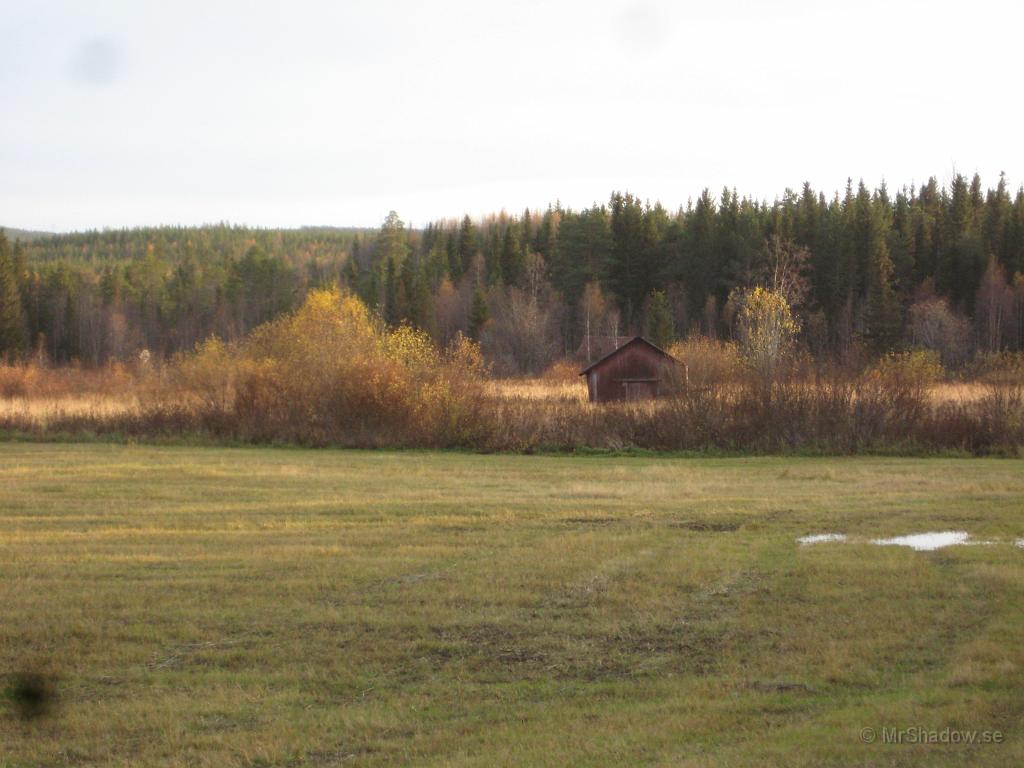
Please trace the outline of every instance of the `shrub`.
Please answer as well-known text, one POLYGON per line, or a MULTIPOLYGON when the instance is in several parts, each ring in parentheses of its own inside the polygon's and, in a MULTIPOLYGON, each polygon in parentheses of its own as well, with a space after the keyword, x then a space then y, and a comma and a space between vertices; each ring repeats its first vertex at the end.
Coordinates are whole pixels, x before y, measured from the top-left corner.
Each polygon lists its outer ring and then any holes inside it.
POLYGON ((26 366, 16 365, 0 365, 0 397, 12 398, 26 396, 32 388, 33 369, 26 366))
POLYGON ((954 312, 945 298, 937 297, 928 297, 914 303, 910 308, 908 314, 908 330, 911 340, 915 344, 938 353, 943 364, 950 366, 957 366, 966 359, 970 344, 970 323, 964 318, 954 312))
POLYGON ((685 365, 689 386, 703 387, 735 382, 743 377, 744 370, 738 347, 735 343, 718 341, 704 336, 694 336, 682 341, 676 342, 666 351, 685 365))
POLYGON ((938 353, 931 350, 918 349, 906 352, 889 354, 879 360, 865 372, 864 377, 867 382, 880 382, 891 389, 910 390, 925 393, 943 377, 944 371, 938 353))
POLYGON ((195 353, 175 359, 177 378, 193 397, 210 424, 231 428, 236 437, 260 440, 284 440, 311 444, 370 445, 462 445, 470 435, 483 365, 476 345, 460 336, 445 350, 438 350, 425 332, 403 326, 388 332, 359 300, 337 290, 312 291, 299 309, 255 329, 248 340, 232 346, 213 340, 200 344, 195 353))
POLYGON ((552 382, 560 382, 573 383, 579 380, 580 365, 571 360, 563 360, 554 361, 541 375, 541 379, 552 382))
POLYGON ((743 296, 737 318, 737 329, 743 358, 750 368, 765 382, 773 379, 780 366, 788 357, 799 326, 784 295, 780 293, 758 287, 743 296))
POLYGON ((1024 352, 990 352, 978 354, 971 368, 972 376, 988 384, 1024 386, 1024 352))

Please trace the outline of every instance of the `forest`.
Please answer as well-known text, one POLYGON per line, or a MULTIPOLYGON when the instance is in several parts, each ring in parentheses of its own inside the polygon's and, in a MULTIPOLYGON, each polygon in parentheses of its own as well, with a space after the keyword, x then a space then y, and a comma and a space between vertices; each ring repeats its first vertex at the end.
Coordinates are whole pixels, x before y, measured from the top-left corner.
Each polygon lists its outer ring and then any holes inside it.
POLYGON ((946 186, 935 180, 894 192, 851 182, 831 197, 806 185, 766 203, 724 189, 717 198, 708 190, 675 212, 629 193, 614 192, 606 203, 575 211, 555 202, 546 209, 433 222, 421 228, 410 228, 392 211, 377 230, 321 228, 270 230, 227 225, 109 230, 0 241, 0 357, 93 367, 145 353, 163 359, 214 337, 230 342, 244 337, 254 328, 300 306, 310 290, 338 286, 355 294, 390 327, 407 325, 424 331, 443 349, 461 334, 477 341, 494 372, 504 375, 537 375, 559 358, 585 357, 591 341, 642 332, 661 345, 698 334, 714 340, 733 337, 737 293, 759 284, 784 293, 798 321, 800 343, 815 359, 859 363, 889 351, 921 346, 933 350, 950 369, 962 365, 977 353, 1024 350, 1024 187, 1011 192, 1004 177, 987 189, 979 178, 956 174, 946 186))

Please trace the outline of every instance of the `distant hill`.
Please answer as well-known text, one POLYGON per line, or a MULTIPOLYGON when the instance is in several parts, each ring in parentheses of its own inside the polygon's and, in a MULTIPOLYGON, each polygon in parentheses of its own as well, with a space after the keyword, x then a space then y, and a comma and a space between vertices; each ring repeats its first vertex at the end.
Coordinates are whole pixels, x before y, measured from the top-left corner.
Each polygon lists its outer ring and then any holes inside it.
POLYGON ((5 233, 9 241, 13 242, 19 240, 26 242, 54 236, 57 233, 27 230, 10 227, 0 226, 5 233))
POLYGON ((29 263, 56 262, 102 264, 134 261, 150 253, 167 266, 193 260, 208 266, 238 261, 255 245, 272 258, 285 260, 293 267, 316 263, 322 266, 329 263, 340 269, 353 249, 357 251, 356 241, 376 238, 377 229, 318 226, 293 229, 273 229, 253 228, 223 223, 200 226, 168 226, 94 230, 55 234, 14 229, 7 231, 10 242, 21 237, 29 263))

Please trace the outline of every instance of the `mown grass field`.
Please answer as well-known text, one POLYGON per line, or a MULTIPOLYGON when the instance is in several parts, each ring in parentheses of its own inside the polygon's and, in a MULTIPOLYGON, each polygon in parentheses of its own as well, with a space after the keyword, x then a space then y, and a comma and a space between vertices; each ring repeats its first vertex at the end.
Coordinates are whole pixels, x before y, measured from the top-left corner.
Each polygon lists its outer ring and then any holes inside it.
POLYGON ((47 717, 20 719, 9 699, 0 703, 0 766, 103 765, 209 766, 304 765, 1012 766, 1024 764, 1024 553, 1024 466, 1017 460, 845 458, 700 459, 530 456, 5 443, 0 445, 0 675, 39 672, 54 680, 61 701, 47 717), (953 528, 995 543, 924 552, 867 544, 871 538, 953 528), (882 728, 1000 731, 1003 744, 882 744, 882 728), (849 534, 853 542, 799 546, 795 537, 832 531, 849 534), (864 743, 864 728, 874 728, 877 742, 864 743))

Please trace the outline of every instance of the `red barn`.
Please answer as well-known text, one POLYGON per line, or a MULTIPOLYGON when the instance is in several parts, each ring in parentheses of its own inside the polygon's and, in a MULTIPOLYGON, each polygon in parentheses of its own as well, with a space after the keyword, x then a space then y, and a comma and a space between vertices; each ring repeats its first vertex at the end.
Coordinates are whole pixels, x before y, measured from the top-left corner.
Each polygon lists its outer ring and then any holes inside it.
POLYGON ((595 403, 626 400, 638 400, 658 397, 667 393, 678 379, 679 363, 675 358, 642 337, 637 336, 587 367, 579 374, 587 377, 589 400, 595 403))

